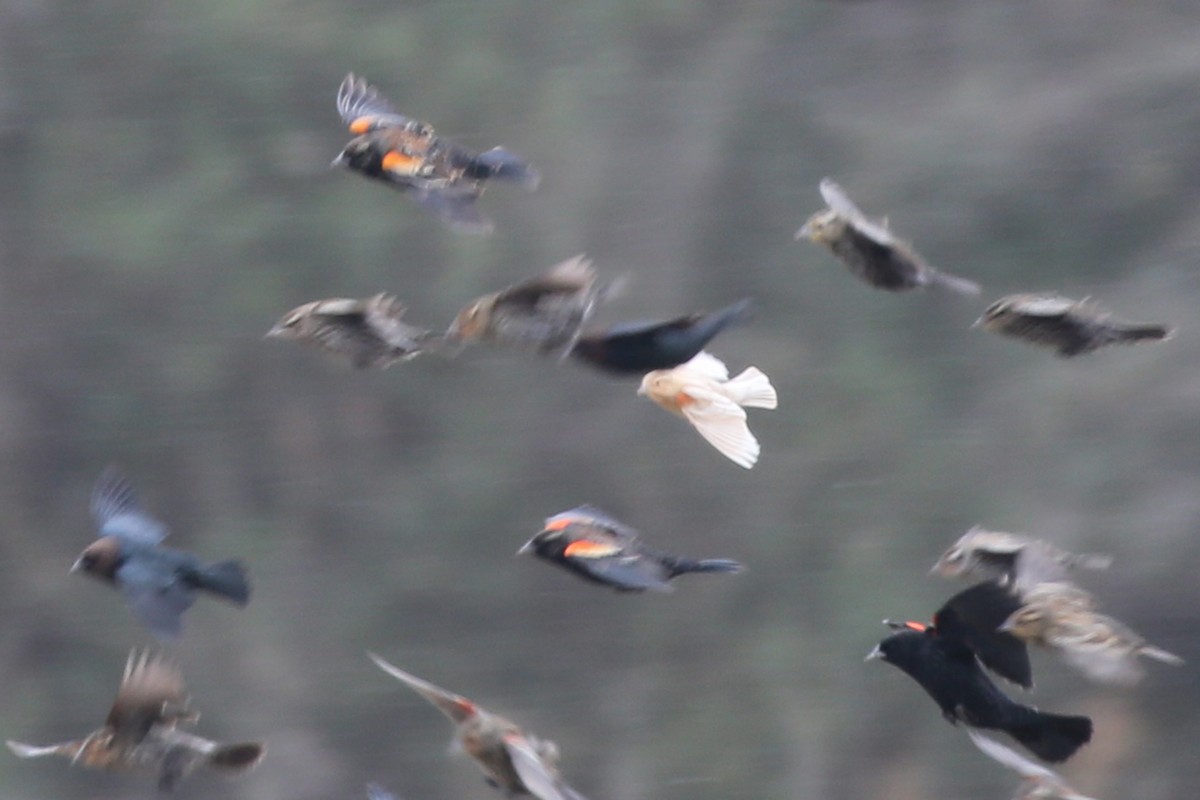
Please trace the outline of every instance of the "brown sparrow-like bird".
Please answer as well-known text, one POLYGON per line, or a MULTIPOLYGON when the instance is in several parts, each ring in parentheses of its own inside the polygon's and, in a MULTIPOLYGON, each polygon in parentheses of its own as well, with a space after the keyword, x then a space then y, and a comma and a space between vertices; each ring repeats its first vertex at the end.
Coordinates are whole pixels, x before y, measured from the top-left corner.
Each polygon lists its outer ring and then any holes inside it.
POLYGON ((557 770, 558 750, 554 742, 539 739, 524 732, 512 722, 488 711, 467 699, 443 689, 401 670, 375 654, 368 653, 369 657, 384 671, 403 683, 437 708, 456 725, 456 739, 466 753, 478 763, 488 783, 503 792, 506 796, 531 795, 539 800, 586 800, 563 781, 557 770))
POLYGON ((828 208, 811 216, 795 235, 796 240, 806 238, 827 248, 857 277, 874 287, 892 291, 902 291, 936 285, 961 294, 974 295, 980 293, 980 287, 971 281, 933 269, 908 243, 894 236, 885 223, 870 221, 851 200, 840 185, 825 177, 818 186, 828 208))
POLYGON ((1071 583, 1043 583, 1021 594, 1023 605, 1001 624, 998 630, 1057 651, 1066 662, 1096 682, 1120 685, 1134 685, 1143 678, 1144 671, 1137 658, 1142 656, 1176 666, 1184 662, 1180 657, 1148 644, 1143 638, 1119 621, 1096 611, 1097 604, 1089 593, 1071 583))
POLYGON ((382 293, 366 299, 332 298, 308 303, 291 310, 267 333, 267 337, 294 340, 314 347, 348 361, 357 368, 386 368, 398 362, 409 360, 437 345, 437 341, 430 331, 413 326, 402 319, 405 309, 394 297, 382 293))
POLYGON ((446 341, 453 343, 490 342, 528 348, 544 354, 556 351, 566 352, 577 339, 583 326, 599 304, 609 296, 611 289, 598 286, 596 274, 589 259, 581 254, 558 264, 541 275, 476 299, 457 314, 446 334, 446 341))
POLYGON ((1001 335, 1020 339, 1055 350, 1059 356, 1070 357, 1090 352, 1112 344, 1167 340, 1172 336, 1172 328, 1161 324, 1131 323, 1115 319, 1087 299, 1077 301, 1050 294, 1017 294, 1004 297, 990 305, 974 325, 1001 335))
POLYGON ((777 394, 767 376, 755 367, 750 367, 731 379, 725 366, 719 359, 703 351, 689 361, 673 369, 653 371, 644 376, 638 394, 649 398, 665 409, 686 419, 717 450, 738 465, 748 469, 753 467, 759 457, 760 445, 748 428, 744 407, 772 409, 777 408, 777 394))
POLYGON ((1043 582, 1063 580, 1069 568, 1106 569, 1111 563, 1111 556, 1096 554, 1073 554, 1041 540, 1020 534, 987 530, 977 525, 970 529, 942 554, 931 571, 946 577, 992 581, 1019 589, 1029 588, 1043 582))
POLYGON ((117 695, 104 726, 82 739, 46 746, 35 746, 9 740, 6 745, 20 758, 34 758, 54 755, 63 756, 84 767, 112 771, 157 772, 159 789, 168 791, 199 766, 208 766, 223 771, 238 772, 256 765, 266 752, 263 743, 222 744, 179 730, 179 725, 195 722, 198 716, 189 710, 185 685, 178 667, 163 656, 134 651, 129 657, 117 695))

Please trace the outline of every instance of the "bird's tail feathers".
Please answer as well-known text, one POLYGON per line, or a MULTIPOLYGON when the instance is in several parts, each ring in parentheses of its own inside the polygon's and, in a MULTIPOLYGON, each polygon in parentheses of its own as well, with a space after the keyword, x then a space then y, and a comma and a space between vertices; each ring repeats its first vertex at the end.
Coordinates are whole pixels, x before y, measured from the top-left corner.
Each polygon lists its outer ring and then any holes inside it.
POLYGON ((35 746, 7 739, 6 744, 13 753, 22 759, 43 757, 54 755, 62 755, 73 758, 81 743, 77 742, 71 742, 45 746, 35 746))
POLYGON ((981 286, 973 281, 940 271, 931 271, 931 283, 962 295, 971 296, 979 295, 981 291, 981 286))
POLYGON ((736 573, 744 570, 744 566, 739 562, 728 559, 703 559, 699 560, 683 558, 675 558, 670 560, 669 565, 673 576, 689 573, 736 573))
POLYGON ((1093 729, 1092 721, 1088 717, 1051 714, 1031 710, 1034 716, 1025 723, 1008 727, 1006 731, 1042 760, 1053 763, 1063 762, 1072 756, 1078 748, 1090 741, 1093 729))
POLYGON ((1119 329, 1116 334, 1116 340, 1121 342, 1158 341, 1170 339, 1173 335, 1173 330, 1167 326, 1159 325, 1132 325, 1119 329))
POLYGON ((517 183, 532 191, 536 189, 540 182, 540 173, 527 162, 512 152, 500 147, 496 147, 481 154, 474 158, 467 171, 468 176, 474 178, 492 178, 517 183))
POLYGON ((202 568, 199 573, 198 587, 227 599, 240 606, 247 605, 250 595, 250 589, 244 569, 237 560, 229 560, 208 565, 202 568))
POLYGON ((768 409, 775 409, 777 405, 777 393, 767 376, 762 371, 755 367, 749 367, 741 373, 728 381, 725 385, 729 398, 741 406, 768 409))
POLYGON ((266 748, 262 743, 251 742, 228 745, 220 745, 208 756, 208 763, 211 767, 226 771, 240 771, 248 769, 256 765, 265 756, 266 748))
POLYGON ((1180 666, 1184 664, 1184 659, 1175 654, 1157 647, 1146 645, 1137 650, 1139 655, 1158 661, 1175 666, 1180 666))

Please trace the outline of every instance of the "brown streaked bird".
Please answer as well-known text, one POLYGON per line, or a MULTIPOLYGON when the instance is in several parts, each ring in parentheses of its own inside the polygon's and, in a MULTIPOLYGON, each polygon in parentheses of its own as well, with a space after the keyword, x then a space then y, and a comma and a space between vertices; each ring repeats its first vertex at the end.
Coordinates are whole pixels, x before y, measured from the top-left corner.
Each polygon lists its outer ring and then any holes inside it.
POLYGON ((1043 294, 1015 294, 1004 297, 991 304, 974 325, 1006 337, 1021 339, 1054 350, 1060 356, 1071 357, 1087 353, 1112 344, 1163 341, 1171 338, 1173 332, 1170 327, 1162 324, 1133 323, 1115 319, 1087 298, 1078 301, 1047 293, 1043 294))
POLYGON ((393 296, 382 293, 366 299, 332 298, 307 303, 290 311, 267 333, 267 337, 294 340, 314 347, 348 361, 356 368, 383 369, 437 347, 440 340, 429 331, 412 325, 401 319, 406 310, 393 296))
POLYGON ((1079 793, 1071 787, 1056 773, 1034 762, 1001 743, 968 728, 966 732, 978 749, 994 760, 1019 774, 1023 780, 1011 800, 1095 800, 1079 793))
POLYGON ((1074 554, 1041 540, 1019 534, 988 530, 976 524, 942 554, 931 571, 948 578, 962 578, 992 581, 1021 590, 1046 582, 1062 580, 1070 568, 1105 569, 1111 565, 1111 557, 1103 554, 1074 554))
POLYGON ((6 745, 20 758, 31 758, 58 755, 88 768, 112 771, 157 772, 159 790, 168 791, 198 767, 205 766, 228 772, 238 772, 257 765, 266 751, 263 743, 222 744, 179 730, 178 726, 195 722, 199 716, 189 709, 186 690, 179 667, 165 656, 135 651, 129 655, 122 681, 104 726, 82 739, 48 746, 35 746, 9 740, 6 745))
POLYGON ((1035 643, 1055 650, 1065 662, 1098 683, 1128 686, 1136 684, 1144 677, 1144 670, 1137 658, 1145 657, 1178 667, 1184 663, 1179 656, 1148 644, 1143 638, 1118 620, 1096 611, 1097 604, 1089 593, 1070 583, 1046 583, 1022 593, 1022 607, 1014 612, 998 629, 1025 641, 1035 643))
POLYGON ((531 795, 541 800, 585 800, 582 795, 566 784, 557 772, 558 750, 553 742, 536 738, 524 732, 512 722, 488 711, 467 699, 443 689, 401 670, 375 654, 368 652, 368 656, 382 670, 403 683, 439 710, 456 725, 456 742, 479 764, 487 782, 508 796, 531 795))
POLYGON ((527 348, 543 354, 568 350, 578 337, 581 329, 599 304, 611 296, 613 287, 600 287, 590 261, 582 254, 556 265, 540 275, 476 299, 457 314, 446 334, 446 342, 463 344, 489 342, 527 348))
POLYGON ((711 354, 702 351, 688 362, 672 369, 651 372, 644 376, 638 394, 647 397, 665 409, 684 418, 716 449, 739 466, 749 469, 758 461, 761 446, 748 428, 744 407, 776 409, 777 395, 767 376, 755 367, 749 367, 731 380, 725 365, 711 354))
POLYGON ((349 73, 340 85, 337 96, 337 110, 354 137, 333 162, 333 166, 343 166, 409 194, 422 206, 460 233, 489 234, 494 226, 479 210, 476 202, 489 179, 517 183, 533 191, 541 180, 536 170, 516 155, 499 147, 478 154, 437 135, 430 125, 398 114, 388 101, 363 79, 349 73))
POLYGON ((669 581, 681 575, 691 573, 736 573, 744 570, 740 563, 727 559, 694 559, 670 555, 652 550, 643 545, 639 532, 593 506, 583 505, 547 518, 541 531, 532 538, 518 551, 518 555, 531 554, 575 573, 586 580, 611 587, 621 592, 639 592, 649 590, 668 592, 674 590, 669 581))
POLYGON ((934 285, 965 295, 976 295, 981 291, 977 283, 934 269, 906 242, 894 236, 885 223, 869 220, 837 183, 826 177, 820 182, 819 190, 828 208, 811 216, 795 235, 796 240, 806 238, 829 249, 854 275, 874 287, 892 291, 903 291, 934 285))

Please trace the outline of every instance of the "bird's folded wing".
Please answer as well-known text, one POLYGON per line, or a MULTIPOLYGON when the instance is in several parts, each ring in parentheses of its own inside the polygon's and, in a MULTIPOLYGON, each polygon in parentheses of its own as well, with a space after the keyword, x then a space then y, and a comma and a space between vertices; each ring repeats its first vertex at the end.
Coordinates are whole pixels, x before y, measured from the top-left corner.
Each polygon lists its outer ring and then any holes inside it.
POLYGON ((704 439, 724 455, 738 465, 748 469, 756 463, 760 452, 760 445, 747 426, 745 410, 721 394, 704 392, 702 398, 697 396, 697 392, 690 388, 686 392, 697 400, 683 406, 682 413, 704 439))
POLYGON ((541 800, 586 800, 582 796, 565 784, 557 774, 548 768, 528 741, 524 737, 509 735, 504 740, 507 751, 517 774, 531 795, 541 800))

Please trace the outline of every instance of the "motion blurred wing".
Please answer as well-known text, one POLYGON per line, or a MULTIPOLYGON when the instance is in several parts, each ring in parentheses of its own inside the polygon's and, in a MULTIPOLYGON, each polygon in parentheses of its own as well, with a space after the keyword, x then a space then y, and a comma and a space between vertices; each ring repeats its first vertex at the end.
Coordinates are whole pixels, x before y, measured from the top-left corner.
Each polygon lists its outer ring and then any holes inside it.
POLYGON ((116 466, 110 465, 104 469, 93 488, 90 506, 91 512, 100 537, 115 536, 125 540, 153 545, 162 541, 168 534, 167 528, 159 521, 142 509, 132 485, 116 466))

